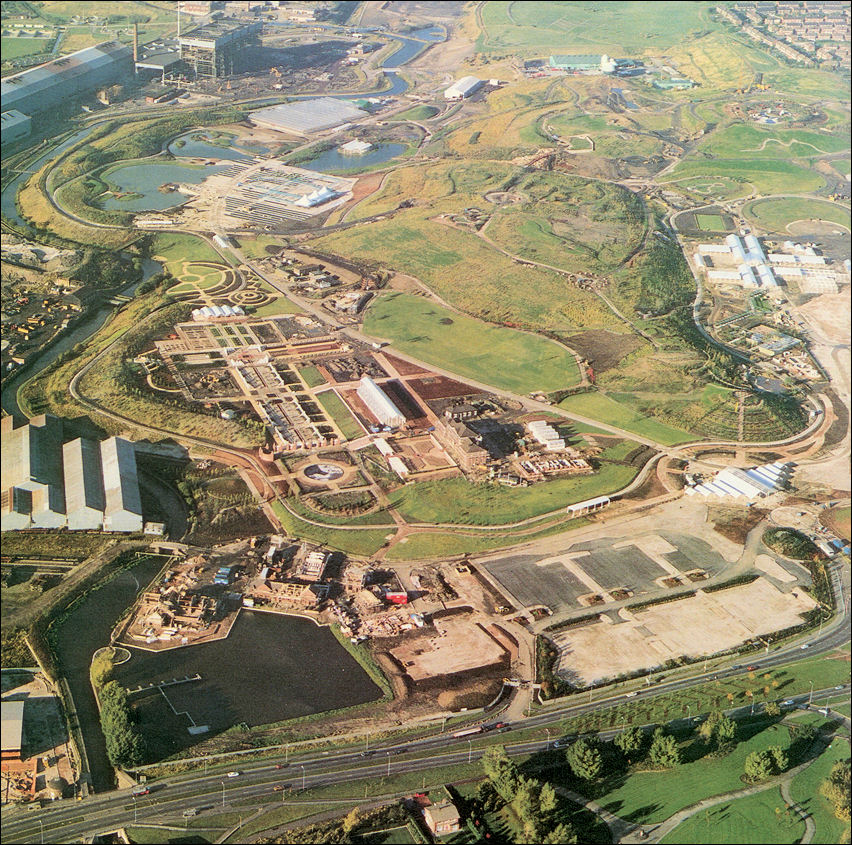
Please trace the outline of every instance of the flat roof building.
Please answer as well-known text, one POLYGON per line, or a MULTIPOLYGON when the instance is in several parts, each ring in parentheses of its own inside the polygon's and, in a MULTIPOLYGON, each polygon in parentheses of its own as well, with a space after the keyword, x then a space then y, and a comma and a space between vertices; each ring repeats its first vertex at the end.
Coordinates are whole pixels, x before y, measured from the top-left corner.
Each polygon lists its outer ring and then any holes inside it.
POLYGON ((15 700, 0 702, 0 743, 3 761, 17 761, 22 759, 23 737, 24 700, 15 700))
POLYGON ((103 527, 105 503, 100 447, 97 442, 84 438, 78 438, 65 444, 62 449, 64 480, 66 496, 67 523, 70 530, 98 530, 103 527))
POLYGON ((469 97, 485 84, 483 81, 473 76, 465 76, 456 81, 443 92, 446 100, 460 100, 469 97))
POLYGON ((558 54, 549 56, 548 64, 550 68, 572 72, 580 72, 601 71, 602 61, 602 55, 598 54, 558 54))
POLYGON ((406 418, 377 383, 368 376, 362 376, 356 393, 381 424, 393 428, 404 425, 406 418))
POLYGON ((131 442, 119 437, 113 437, 100 443, 105 496, 104 529, 109 531, 130 532, 141 532, 144 526, 138 482, 134 445, 131 442))
POLYGON ((283 132, 304 136, 363 119, 369 116, 368 112, 359 108, 347 101, 329 97, 298 101, 264 108, 250 113, 249 120, 259 126, 283 132))
POLYGON ((15 428, 12 416, 3 419, 2 480, 0 487, 3 491, 1 521, 3 530, 16 530, 29 527, 56 528, 65 524, 65 501, 63 486, 61 445, 62 441, 62 424, 60 419, 50 414, 31 419, 27 425, 15 428))

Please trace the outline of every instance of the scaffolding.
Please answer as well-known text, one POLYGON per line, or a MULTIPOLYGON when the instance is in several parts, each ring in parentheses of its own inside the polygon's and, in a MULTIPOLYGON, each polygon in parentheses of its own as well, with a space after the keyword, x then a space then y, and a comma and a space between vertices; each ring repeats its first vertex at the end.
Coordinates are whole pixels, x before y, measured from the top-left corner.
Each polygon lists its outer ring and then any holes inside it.
POLYGON ((180 57, 194 73, 196 78, 222 78, 244 70, 247 49, 258 46, 262 27, 262 22, 243 23, 222 20, 203 25, 179 37, 180 57))

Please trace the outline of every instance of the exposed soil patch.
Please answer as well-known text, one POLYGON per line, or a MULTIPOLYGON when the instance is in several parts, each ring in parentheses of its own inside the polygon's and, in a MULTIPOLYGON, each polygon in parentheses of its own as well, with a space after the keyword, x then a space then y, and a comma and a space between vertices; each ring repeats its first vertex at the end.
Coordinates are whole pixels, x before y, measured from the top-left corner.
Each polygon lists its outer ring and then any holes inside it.
POLYGON ((409 375, 425 373, 428 371, 416 364, 408 362, 390 355, 385 355, 386 358, 391 365, 402 375, 409 375))
POLYGON ((708 520, 714 524, 714 530, 727 539, 740 545, 744 545, 748 533, 763 519, 768 515, 769 511, 765 509, 750 508, 745 511, 739 508, 734 509, 717 506, 711 506, 708 512, 708 520))
POLYGON ((616 366, 625 357, 643 345, 643 340, 632 334, 621 334, 603 330, 589 330, 567 338, 568 345, 589 361, 597 372, 603 372, 616 366))

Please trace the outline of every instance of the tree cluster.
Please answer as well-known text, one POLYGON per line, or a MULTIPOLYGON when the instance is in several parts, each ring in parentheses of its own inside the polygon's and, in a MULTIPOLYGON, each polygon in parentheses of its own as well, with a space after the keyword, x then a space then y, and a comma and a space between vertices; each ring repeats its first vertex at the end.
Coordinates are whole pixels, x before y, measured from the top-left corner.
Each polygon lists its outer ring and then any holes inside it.
POLYGON ((143 742, 135 724, 128 701, 127 690, 116 681, 112 679, 104 685, 100 692, 99 698, 101 709, 101 726, 106 742, 107 755, 112 765, 118 767, 125 767, 139 764, 143 758, 143 742))
POLYGON ((832 803, 835 815, 838 819, 849 823, 852 809, 852 769, 849 759, 838 761, 833 765, 828 778, 823 781, 820 786, 820 793, 832 803))
POLYGON ((720 752, 724 753, 732 750, 736 742, 737 727, 735 722, 720 711, 713 711, 701 725, 698 732, 707 745, 720 752))
MULTIPOLYGON (((523 827, 525 842, 550 843, 574 843, 578 841, 575 831, 567 824, 558 822, 555 816, 558 804, 558 797, 552 785, 521 774, 517 766, 508 756, 503 747, 488 748, 482 758, 483 770, 494 793, 515 812, 523 827)), ((487 789, 484 794, 487 800, 487 789)))
POLYGON ((789 759, 787 751, 778 746, 771 746, 766 749, 751 752, 745 760, 744 769, 746 778, 753 782, 758 782, 785 771, 789 766, 789 759))

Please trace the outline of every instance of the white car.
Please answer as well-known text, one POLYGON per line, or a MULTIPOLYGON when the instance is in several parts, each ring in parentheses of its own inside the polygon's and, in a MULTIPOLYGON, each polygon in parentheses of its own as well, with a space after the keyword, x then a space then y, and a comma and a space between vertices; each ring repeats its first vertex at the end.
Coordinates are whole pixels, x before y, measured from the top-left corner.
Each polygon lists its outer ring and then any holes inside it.
POLYGON ((229 771, 226 776, 229 778, 239 777, 241 773, 238 771, 229 771))

